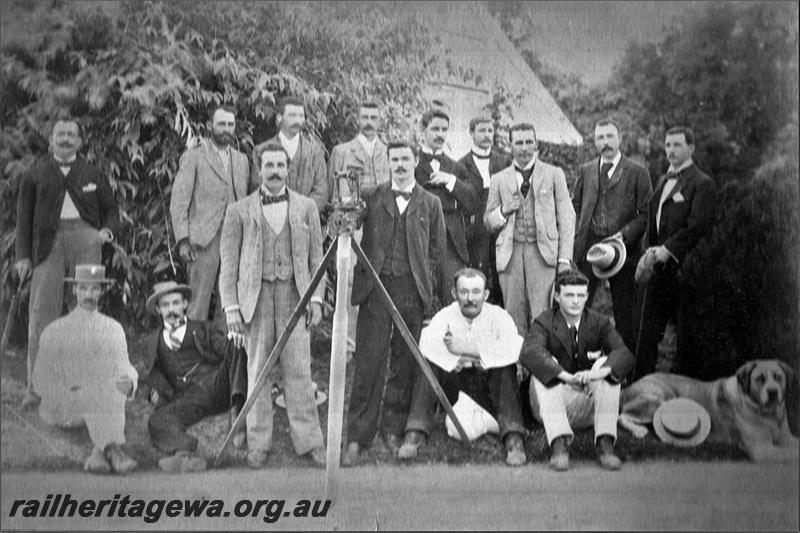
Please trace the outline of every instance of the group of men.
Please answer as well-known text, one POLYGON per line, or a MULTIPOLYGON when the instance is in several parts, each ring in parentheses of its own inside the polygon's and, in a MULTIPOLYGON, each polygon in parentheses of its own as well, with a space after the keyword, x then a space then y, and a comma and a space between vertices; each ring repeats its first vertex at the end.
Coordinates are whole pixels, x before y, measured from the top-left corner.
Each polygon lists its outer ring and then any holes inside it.
MULTIPOLYGON (((619 153, 620 129, 612 119, 598 122, 593 133, 600 156, 582 167, 571 195, 562 169, 539 160, 534 125, 519 122, 509 129, 510 155, 495 146, 493 118, 481 115, 471 121, 472 150, 457 162, 443 151, 451 121, 445 111, 436 108, 422 115, 420 148, 406 141, 383 142, 378 136, 380 106, 368 101, 358 106, 358 136, 334 148, 326 166, 324 147, 304 131, 304 101, 290 96, 277 104, 278 135, 255 147, 250 160, 235 147, 235 110, 221 106, 212 111, 207 124, 209 136, 183 153, 171 192, 170 215, 179 256, 186 265, 187 284, 167 281, 156 284, 146 306, 162 323, 148 346, 149 366, 144 395, 156 407, 147 425, 154 445, 165 454, 158 464, 169 472, 201 470, 207 466, 187 428, 204 417, 229 410, 232 422, 323 259, 322 208, 339 196, 338 176, 356 166, 364 209, 361 228, 354 233, 370 264, 358 260, 349 276, 349 350, 355 369, 347 416, 347 442, 341 462, 349 466, 378 439, 402 459, 414 458, 432 430, 438 398, 392 320, 369 269, 375 271, 452 404, 464 392, 496 420, 508 465, 525 465, 523 400, 546 429, 553 469, 566 470, 573 428, 594 425, 599 461, 608 470, 621 467, 614 451, 620 387, 625 381, 654 371, 658 344, 668 320, 680 315, 677 269, 708 225, 713 211, 714 183, 692 163, 693 133, 687 128, 670 128, 664 141, 670 168, 653 189, 646 169, 619 153), (587 308, 602 278, 609 278, 615 321, 587 308), (520 376, 530 375, 530 385, 520 392, 520 376)), ((94 446, 86 470, 125 473, 137 465, 124 451, 124 403, 137 390, 137 373, 129 363, 121 326, 97 311, 97 298, 107 280, 101 263, 101 244, 112 241, 119 222, 110 182, 77 153, 83 138, 78 121, 69 118, 56 122, 51 140, 52 154, 33 166, 21 179, 17 216, 17 269, 22 280, 31 276, 27 405, 39 404, 43 420, 63 425, 87 424, 94 446), (71 313, 60 319, 64 295, 68 296, 71 313), (74 284, 72 292, 62 290, 64 281, 74 284)), ((280 355, 286 406, 294 452, 324 466, 325 451, 311 374, 309 330, 322 320, 323 285, 319 285, 280 355)), ((246 418, 246 428, 233 441, 246 449, 247 466, 261 469, 267 462, 272 440, 273 409, 269 386, 262 388, 246 418)))

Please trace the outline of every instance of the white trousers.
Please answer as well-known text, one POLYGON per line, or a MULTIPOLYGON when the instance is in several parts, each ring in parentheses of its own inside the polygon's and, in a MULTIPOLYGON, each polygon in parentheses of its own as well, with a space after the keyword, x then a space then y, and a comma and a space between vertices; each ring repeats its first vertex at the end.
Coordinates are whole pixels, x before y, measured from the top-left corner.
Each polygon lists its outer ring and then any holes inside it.
POLYGON ((43 397, 39 409, 39 416, 45 423, 67 428, 86 426, 94 446, 103 451, 108 444, 125 444, 125 412, 126 396, 116 389, 112 383, 112 387, 82 387, 74 391, 70 390, 57 398, 51 397, 43 397))

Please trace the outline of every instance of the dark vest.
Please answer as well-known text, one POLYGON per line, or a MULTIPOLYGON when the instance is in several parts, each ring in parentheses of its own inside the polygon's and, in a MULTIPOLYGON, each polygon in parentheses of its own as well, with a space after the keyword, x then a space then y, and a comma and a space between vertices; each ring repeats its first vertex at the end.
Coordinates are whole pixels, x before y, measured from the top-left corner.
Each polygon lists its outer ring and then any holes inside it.
POLYGON ((198 351, 191 332, 188 327, 186 333, 179 349, 174 351, 167 346, 163 337, 163 328, 158 334, 157 353, 162 365, 169 384, 176 390, 184 390, 193 379, 197 379, 207 374, 215 368, 206 362, 198 351), (179 379, 187 375, 187 381, 179 379))
POLYGON ((291 238, 287 210, 287 218, 281 231, 280 234, 276 234, 270 225, 262 215, 262 225, 263 229, 262 234, 262 262, 263 266, 262 271, 262 280, 273 281, 277 279, 284 280, 288 280, 292 279, 294 275, 293 268, 291 238))
POLYGON ((610 178, 606 175, 599 175, 598 184, 598 191, 597 198, 591 219, 590 232, 600 236, 608 236, 609 232, 608 223, 608 217, 607 198, 610 181, 610 178))
POLYGON ((411 273, 411 270, 408 253, 406 223, 407 219, 408 205, 402 216, 394 201, 394 212, 395 212, 392 236, 391 242, 387 243, 387 253, 381 271, 382 275, 402 276, 411 273))
POLYGON ((534 199, 535 192, 532 186, 529 191, 527 197, 523 198, 516 213, 515 219, 515 223, 513 240, 517 242, 527 242, 529 243, 536 242, 535 204, 534 199))

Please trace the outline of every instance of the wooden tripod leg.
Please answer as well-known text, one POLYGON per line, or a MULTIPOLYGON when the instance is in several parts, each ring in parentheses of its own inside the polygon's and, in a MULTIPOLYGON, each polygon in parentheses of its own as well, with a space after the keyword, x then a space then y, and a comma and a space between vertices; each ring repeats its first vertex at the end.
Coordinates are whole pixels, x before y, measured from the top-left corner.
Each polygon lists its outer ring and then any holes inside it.
POLYGON ((375 287, 385 307, 391 316, 403 339, 406 343, 415 359, 444 409, 453 422, 463 442, 469 444, 470 441, 458 418, 455 414, 445 394, 420 350, 416 342, 374 269, 358 243, 353 239, 351 243, 359 259, 366 265, 368 273, 375 283, 375 287))
POLYGON ((268 376, 282 352, 300 317, 304 315, 307 306, 315 290, 325 273, 327 263, 334 253, 337 247, 337 241, 333 241, 330 247, 324 256, 307 289, 294 309, 288 323, 281 333, 270 354, 264 366, 261 370, 255 382, 253 390, 248 391, 248 397, 235 421, 232 425, 221 447, 215 460, 215 466, 217 466, 230 445, 235 431, 243 424, 246 417, 266 383, 268 376))

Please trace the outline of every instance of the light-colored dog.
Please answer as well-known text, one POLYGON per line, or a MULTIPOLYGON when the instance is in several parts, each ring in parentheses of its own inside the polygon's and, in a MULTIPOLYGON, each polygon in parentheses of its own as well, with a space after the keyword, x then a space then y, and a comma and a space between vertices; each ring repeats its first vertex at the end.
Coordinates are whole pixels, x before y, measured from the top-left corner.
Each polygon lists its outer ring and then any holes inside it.
POLYGON ((708 411, 711 421, 710 440, 725 443, 739 447, 755 462, 774 461, 797 461, 800 450, 797 438, 791 434, 786 414, 785 393, 794 376, 792 369, 786 363, 776 360, 757 360, 748 363, 739 368, 734 376, 709 382, 704 382, 684 376, 664 373, 656 373, 644 377, 622 391, 619 424, 638 438, 644 438, 648 432, 647 424, 652 424, 654 413, 661 403, 674 398, 686 398, 696 401, 708 411))

